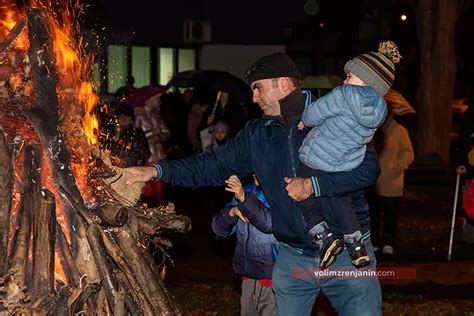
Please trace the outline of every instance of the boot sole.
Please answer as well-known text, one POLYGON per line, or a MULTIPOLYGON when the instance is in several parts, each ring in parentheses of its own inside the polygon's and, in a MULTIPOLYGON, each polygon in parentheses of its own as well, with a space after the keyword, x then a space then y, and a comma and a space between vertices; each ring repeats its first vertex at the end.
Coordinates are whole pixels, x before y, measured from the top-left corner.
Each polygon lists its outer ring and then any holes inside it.
POLYGON ((357 268, 365 267, 366 266, 370 264, 370 260, 369 256, 364 256, 352 261, 353 265, 357 268))
POLYGON ((320 266, 321 269, 325 269, 334 262, 335 258, 342 250, 342 244, 341 240, 338 239, 333 242, 325 253, 324 257, 321 261, 320 266))

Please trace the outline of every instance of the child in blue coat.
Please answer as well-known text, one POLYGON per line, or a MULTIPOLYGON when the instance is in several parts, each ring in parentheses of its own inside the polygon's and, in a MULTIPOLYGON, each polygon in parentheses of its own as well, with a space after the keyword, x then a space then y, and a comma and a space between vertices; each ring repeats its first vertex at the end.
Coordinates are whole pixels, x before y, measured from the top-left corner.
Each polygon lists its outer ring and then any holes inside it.
MULTIPOLYGON (((335 88, 329 93, 307 106, 304 110, 299 128, 313 127, 306 137, 299 151, 299 156, 302 163, 300 167, 298 176, 308 178, 314 175, 314 169, 324 172, 338 172, 349 171, 357 167, 364 158, 367 144, 371 141, 376 130, 383 122, 387 113, 387 108, 383 96, 392 86, 395 76, 394 64, 399 62, 400 58, 397 45, 390 41, 380 43, 378 51, 362 54, 347 62, 344 69, 348 76, 343 85, 335 88)), ((325 220, 329 216, 336 219, 342 228, 344 242, 348 250, 353 264, 358 268, 369 264, 370 260, 363 242, 361 228, 357 220, 349 195, 331 198, 331 214, 322 214, 315 209, 312 198, 301 202, 301 208, 311 238, 320 252, 320 267, 325 268, 333 262, 336 256, 342 249, 342 240, 333 235, 325 220)), ((316 176, 312 180, 316 198, 320 189, 316 176)))
POLYGON ((235 273, 242 276, 241 315, 276 315, 276 305, 271 286, 271 278, 274 265, 273 246, 277 241, 272 233, 271 213, 269 204, 255 177, 253 182, 244 186, 234 174, 226 182, 226 190, 234 193, 235 198, 220 212, 213 217, 212 226, 214 233, 221 237, 227 237, 235 233, 237 234, 237 242, 234 254, 233 264, 235 273))

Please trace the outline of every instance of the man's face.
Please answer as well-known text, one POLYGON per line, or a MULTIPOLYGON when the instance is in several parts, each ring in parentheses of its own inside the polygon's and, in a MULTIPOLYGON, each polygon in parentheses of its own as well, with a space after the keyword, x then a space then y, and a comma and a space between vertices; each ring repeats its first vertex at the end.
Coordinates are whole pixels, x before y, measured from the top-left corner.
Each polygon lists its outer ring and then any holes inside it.
POLYGON ((286 96, 279 83, 282 78, 273 78, 271 79, 263 79, 255 81, 251 84, 251 88, 253 92, 253 102, 258 103, 265 115, 272 116, 277 116, 281 115, 281 110, 279 100, 286 96))

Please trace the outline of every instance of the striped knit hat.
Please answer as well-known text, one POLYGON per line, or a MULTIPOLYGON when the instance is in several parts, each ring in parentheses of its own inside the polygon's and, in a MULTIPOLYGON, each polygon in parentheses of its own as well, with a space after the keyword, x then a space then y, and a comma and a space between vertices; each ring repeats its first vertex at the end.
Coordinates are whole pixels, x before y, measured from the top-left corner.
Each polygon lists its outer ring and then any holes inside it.
POLYGON ((358 56, 347 62, 344 68, 346 73, 352 73, 361 79, 366 84, 374 89, 378 93, 383 96, 390 89, 394 82, 395 76, 395 69, 394 65, 400 61, 401 57, 397 45, 392 41, 386 41, 379 44, 378 48, 378 52, 369 52, 358 56))

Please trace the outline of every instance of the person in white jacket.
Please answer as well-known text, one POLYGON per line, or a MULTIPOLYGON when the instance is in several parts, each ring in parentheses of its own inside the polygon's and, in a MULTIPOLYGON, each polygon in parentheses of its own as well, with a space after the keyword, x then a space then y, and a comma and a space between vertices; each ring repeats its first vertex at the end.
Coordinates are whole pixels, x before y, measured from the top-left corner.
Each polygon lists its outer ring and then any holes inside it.
POLYGON ((407 129, 396 122, 393 117, 393 113, 389 108, 389 112, 385 122, 381 127, 382 139, 381 148, 379 151, 379 161, 381 172, 375 186, 376 196, 375 208, 371 207, 371 225, 372 241, 375 247, 383 246, 382 250, 384 254, 390 255, 394 253, 394 247, 396 243, 396 233, 398 226, 398 211, 400 207, 400 203, 404 194, 404 174, 409 165, 414 161, 414 151, 407 129), (381 216, 382 212, 384 216, 383 224, 383 231, 381 231, 381 216))

